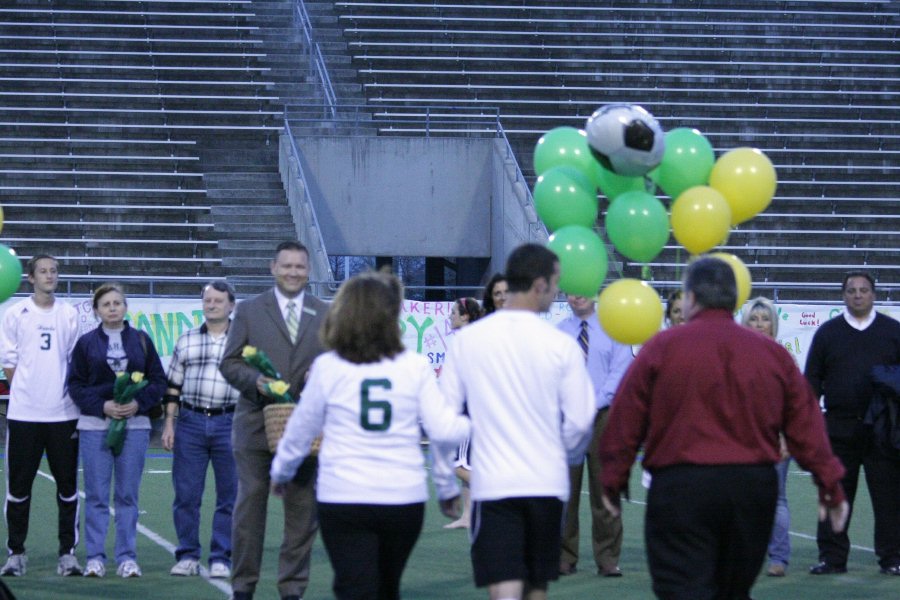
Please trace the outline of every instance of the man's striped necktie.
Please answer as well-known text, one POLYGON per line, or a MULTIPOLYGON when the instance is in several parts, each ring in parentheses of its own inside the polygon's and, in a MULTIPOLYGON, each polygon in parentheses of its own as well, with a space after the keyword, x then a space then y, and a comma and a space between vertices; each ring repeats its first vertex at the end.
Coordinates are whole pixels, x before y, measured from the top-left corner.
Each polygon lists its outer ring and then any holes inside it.
POLYGON ((287 309, 286 324, 289 334, 292 343, 296 343, 297 336, 299 325, 299 318, 296 309, 296 304, 291 300, 287 305, 287 309))
POLYGON ((584 356, 586 362, 588 358, 589 341, 588 328, 588 324, 586 320, 582 320, 579 334, 577 339, 584 356))

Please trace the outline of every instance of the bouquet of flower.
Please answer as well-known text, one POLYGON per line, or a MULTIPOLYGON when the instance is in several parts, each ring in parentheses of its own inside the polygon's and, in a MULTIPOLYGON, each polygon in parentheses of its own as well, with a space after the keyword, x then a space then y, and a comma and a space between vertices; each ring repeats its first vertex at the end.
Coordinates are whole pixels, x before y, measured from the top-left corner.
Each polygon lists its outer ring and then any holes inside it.
MULTIPOLYGON (((118 372, 114 383, 113 400, 119 404, 126 404, 132 401, 137 393, 149 384, 149 381, 145 380, 142 372, 136 371, 132 373, 118 372)), ((113 419, 109 426, 105 442, 107 447, 111 449, 113 455, 117 456, 121 453, 125 439, 126 419, 113 419)))
POLYGON ((247 364, 259 370, 262 375, 277 380, 266 384, 266 389, 275 403, 284 403, 295 404, 296 401, 288 392, 291 385, 282 380, 280 375, 265 352, 253 346, 245 345, 242 351, 242 357, 247 364))
POLYGON ((247 364, 259 370, 262 375, 275 379, 281 379, 281 376, 265 352, 251 345, 244 345, 242 352, 242 357, 247 364))

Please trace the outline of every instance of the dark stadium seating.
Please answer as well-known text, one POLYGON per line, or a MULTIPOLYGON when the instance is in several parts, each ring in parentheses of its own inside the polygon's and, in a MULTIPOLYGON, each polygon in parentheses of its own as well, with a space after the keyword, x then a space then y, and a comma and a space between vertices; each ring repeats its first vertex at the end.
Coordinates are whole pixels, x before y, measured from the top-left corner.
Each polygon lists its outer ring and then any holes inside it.
MULTIPOLYGON (((882 289, 898 293, 900 282, 896 246, 898 203, 898 140, 897 6, 882 2, 757 2, 743 7, 725 1, 703 0, 680 4, 660 1, 636 2, 602 2, 574 1, 551 3, 496 2, 486 3, 337 1, 335 6, 368 99, 384 113, 408 114, 418 105, 496 107, 527 177, 532 178, 531 152, 540 134, 560 124, 581 127, 594 108, 610 102, 639 103, 656 115, 665 129, 689 125, 703 131, 719 153, 738 146, 757 146, 775 162, 779 177, 778 191, 767 215, 744 224, 730 235, 727 248, 742 257, 754 273, 757 291, 789 299, 834 299, 833 289, 820 289, 818 283, 835 282, 848 267, 872 267, 882 289), (870 248, 867 252, 842 251, 846 246, 870 248), (865 220, 836 215, 866 214, 865 220)), ((657 287, 675 287, 687 254, 669 246, 650 268, 657 287)), ((624 275, 641 276, 642 265, 625 262, 624 275)))
MULTIPOLYGON (((154 282, 154 293, 193 293, 199 280, 228 275, 246 293, 267 282, 266 264, 274 242, 296 234, 277 169, 277 139, 285 104, 296 135, 423 135, 427 117, 432 135, 490 134, 498 118, 529 183, 534 181, 531 152, 539 135, 560 124, 581 127, 594 108, 610 102, 641 103, 668 129, 685 126, 700 128, 719 153, 740 146, 760 147, 777 166, 780 186, 768 211, 734 230, 725 247, 739 255, 753 271, 758 291, 786 301, 834 299, 833 285, 848 266, 872 267, 883 291, 900 294, 897 241, 900 84, 896 2, 764 0, 739 6, 725 0, 525 2, 521 0, 461 3, 417 0, 308 2, 287 0, 19 0, 0 6, 0 189, 7 222, 2 235, 24 256, 46 251, 64 256, 63 273, 72 273, 76 292, 90 289, 88 277, 132 279, 128 259, 145 260, 160 279, 170 276, 175 285, 154 282)), ((646 269, 613 254, 626 276, 650 275, 660 290, 676 287, 687 255, 672 244, 646 269)))
POLYGON ((0 173, 6 222, 1 239, 24 257, 46 251, 62 258, 61 270, 71 291, 85 291, 103 279, 125 279, 134 293, 148 292, 152 284, 140 285, 139 274, 152 275, 155 294, 192 293, 207 278, 266 274, 269 254, 278 240, 296 236, 277 171, 277 135, 281 128, 282 108, 277 81, 299 77, 287 68, 275 77, 265 61, 264 36, 249 1, 226 2, 24 0, 0 11, 0 154, 4 157, 0 173), (258 246, 268 247, 266 258, 259 257, 258 246))

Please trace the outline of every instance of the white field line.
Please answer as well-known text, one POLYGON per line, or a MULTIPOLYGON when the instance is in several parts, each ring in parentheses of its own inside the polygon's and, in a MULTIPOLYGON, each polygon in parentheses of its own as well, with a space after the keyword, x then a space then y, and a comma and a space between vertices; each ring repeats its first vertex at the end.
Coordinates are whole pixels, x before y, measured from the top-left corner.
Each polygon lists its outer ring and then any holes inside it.
MULTIPOLYGON (((148 528, 138 523, 137 526, 137 531, 168 552, 174 557, 176 548, 174 544, 148 528)), ((226 581, 209 578, 209 571, 201 565, 200 570, 200 575, 207 583, 223 592, 225 595, 230 597, 232 593, 232 588, 226 581)), ((37 474, 55 483, 55 481, 52 475, 39 470, 37 474)), ((83 501, 85 497, 84 492, 79 490, 79 496, 83 501)), ((110 507, 110 514, 114 516, 115 512, 114 508, 110 507)))

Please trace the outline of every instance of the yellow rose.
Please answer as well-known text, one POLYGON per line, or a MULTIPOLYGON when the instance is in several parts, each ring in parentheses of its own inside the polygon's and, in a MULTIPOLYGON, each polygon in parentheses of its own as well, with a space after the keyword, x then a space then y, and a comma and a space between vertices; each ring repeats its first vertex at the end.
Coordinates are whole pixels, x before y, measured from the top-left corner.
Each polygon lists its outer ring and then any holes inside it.
POLYGON ((144 374, 141 372, 136 371, 131 374, 131 378, 132 382, 136 383, 140 383, 144 378, 144 374))
POLYGON ((269 387, 272 392, 278 395, 283 395, 287 392, 291 385, 281 380, 277 380, 270 383, 269 387))
POLYGON ((257 348, 253 346, 249 345, 244 345, 242 352, 242 358, 249 358, 257 354, 257 348))

